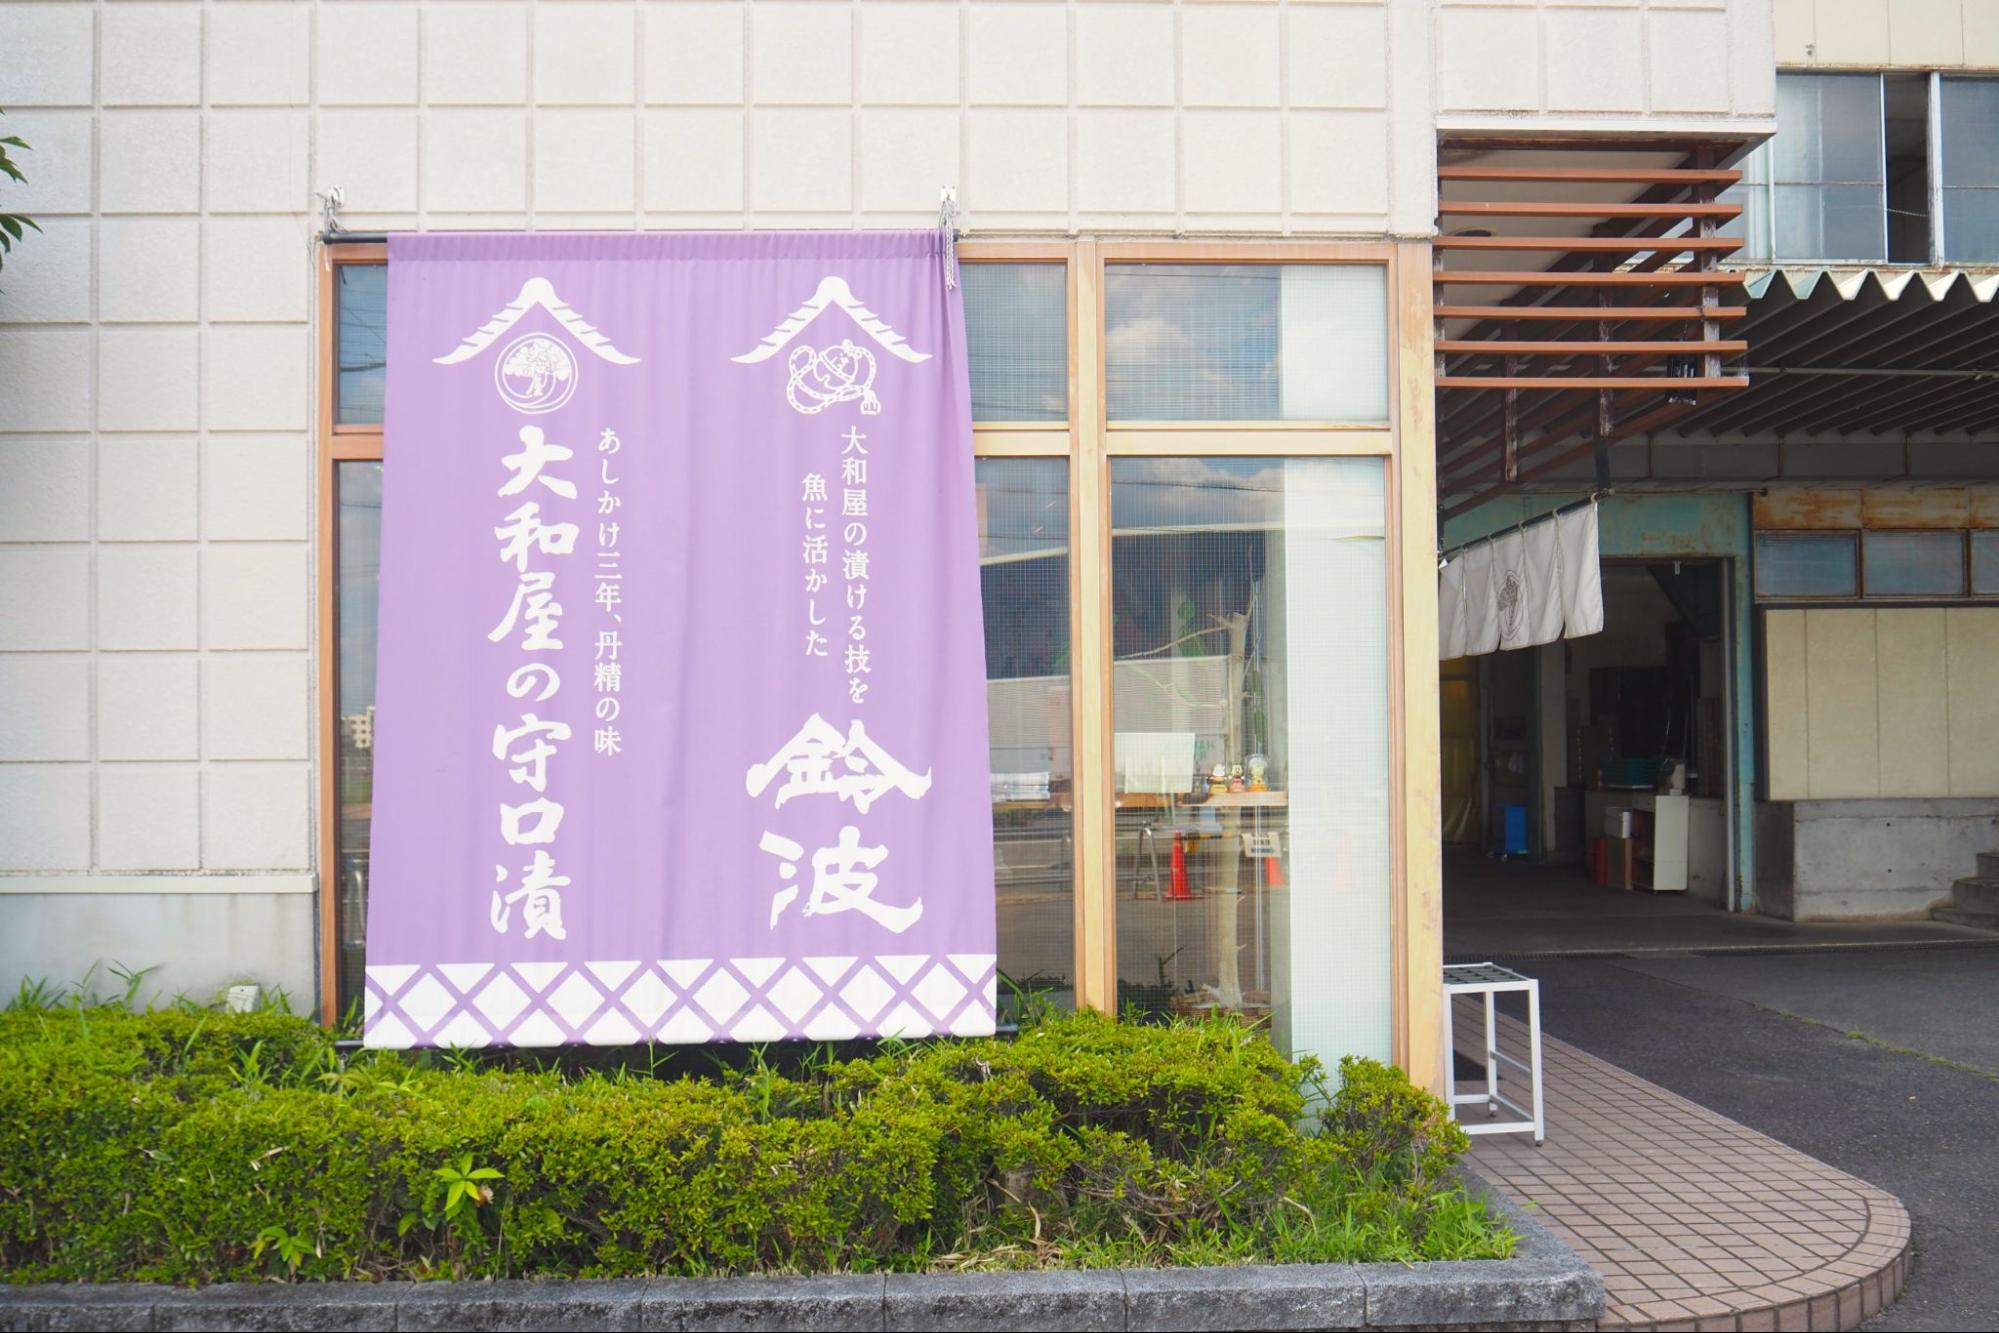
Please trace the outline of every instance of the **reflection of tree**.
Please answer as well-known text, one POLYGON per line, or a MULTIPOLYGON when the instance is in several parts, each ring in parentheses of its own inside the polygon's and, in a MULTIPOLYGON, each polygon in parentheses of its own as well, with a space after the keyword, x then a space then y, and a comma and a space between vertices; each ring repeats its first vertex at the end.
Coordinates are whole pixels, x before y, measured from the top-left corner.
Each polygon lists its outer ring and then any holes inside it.
POLYGON ((558 344, 543 338, 534 338, 520 344, 509 353, 503 367, 504 373, 511 379, 527 378, 530 382, 525 396, 536 399, 542 397, 548 390, 550 380, 567 381, 572 373, 569 358, 558 344))

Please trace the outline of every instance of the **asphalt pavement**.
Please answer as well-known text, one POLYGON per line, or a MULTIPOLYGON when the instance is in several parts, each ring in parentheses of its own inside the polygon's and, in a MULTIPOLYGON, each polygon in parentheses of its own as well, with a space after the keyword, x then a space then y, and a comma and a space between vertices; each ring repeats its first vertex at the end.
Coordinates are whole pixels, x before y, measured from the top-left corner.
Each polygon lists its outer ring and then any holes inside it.
POLYGON ((1622 958, 1520 960, 1515 966, 1541 980, 1546 1031, 1897 1195, 1912 1214, 1916 1264, 1902 1299, 1865 1327, 1882 1330, 1999 1328, 1999 1002, 1999 945, 1962 947, 1818 950, 1786 954, 1650 955, 1622 958))

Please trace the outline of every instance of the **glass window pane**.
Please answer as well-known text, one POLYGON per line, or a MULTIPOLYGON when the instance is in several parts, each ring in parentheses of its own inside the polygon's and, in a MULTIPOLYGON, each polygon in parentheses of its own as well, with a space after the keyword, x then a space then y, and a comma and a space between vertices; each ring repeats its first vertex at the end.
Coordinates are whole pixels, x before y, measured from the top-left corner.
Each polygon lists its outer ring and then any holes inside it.
POLYGON ((1948 188, 1943 191, 1944 243, 1947 258, 1953 262, 1999 263, 1999 188, 1975 188, 1948 188))
POLYGON ((386 324, 386 264, 342 264, 335 267, 336 283, 337 331, 336 424, 376 424, 382 422, 386 324))
POLYGON ((1946 78, 1941 81, 1941 180, 1945 187, 1962 186, 1999 187, 1999 78, 1946 78))
POLYGON ((1383 467, 1374 459, 1116 458, 1112 463, 1118 1005, 1156 1016, 1231 1011, 1270 1021, 1278 1044, 1295 1053, 1388 1055, 1390 995, 1387 634, 1383 467))
POLYGON ((1962 595, 1965 590, 1964 545, 1961 532, 1899 532, 1871 531, 1864 534, 1864 565, 1865 589, 1867 596, 1962 595))
MULTIPOLYGON (((1069 1009, 1074 1003, 1074 838, 1069 619, 1067 463, 1060 459, 997 458, 976 460, 988 688, 989 727, 998 911, 998 967, 1014 985, 1069 1009)), ((1003 987, 1002 1006, 1009 1004, 1012 992, 1003 987)))
POLYGON ((1755 539, 1755 586, 1758 597, 1829 597, 1858 595, 1856 540, 1851 533, 1832 534, 1758 534, 1755 539))
POLYGON ((1067 420, 1068 382, 1068 314, 1066 266, 1058 263, 962 263, 961 268, 974 421, 1014 422, 1067 420))
POLYGON ((1778 131, 1772 143, 1771 176, 1774 182, 1775 235, 1774 256, 1778 259, 1877 261, 1886 258, 1883 95, 1880 75, 1811 75, 1778 76, 1778 131))
POLYGON ((1376 265, 1200 265, 1132 264, 1108 266, 1105 285, 1105 350, 1107 407, 1110 420, 1279 420, 1384 421, 1387 415, 1386 270, 1376 265))
POLYGON ((1886 249, 1884 190, 1878 186, 1814 186, 1778 184, 1775 188, 1775 257, 1781 260, 1799 259, 1857 261, 1885 259, 1886 249))
POLYGON ((342 462, 336 469, 336 612, 338 643, 336 694, 338 712, 336 882, 339 949, 338 1001, 343 1011, 362 994, 371 811, 382 466, 381 462, 342 462))
POLYGON ((1774 142, 1774 179, 1780 183, 1881 183, 1883 179, 1883 123, 1881 78, 1875 74, 1805 75, 1778 75, 1778 129, 1774 142))
POLYGON ((1744 246, 1732 257, 1741 260, 1767 260, 1770 256, 1769 201, 1768 169, 1770 149, 1767 142, 1749 153, 1739 165, 1743 175, 1742 181, 1722 192, 1720 202, 1741 204, 1743 214, 1726 222, 1718 229, 1721 234, 1743 238, 1744 246))
POLYGON ((1972 570, 1972 591, 1979 595, 1999 595, 1999 531, 1975 531, 1970 534, 1972 570))

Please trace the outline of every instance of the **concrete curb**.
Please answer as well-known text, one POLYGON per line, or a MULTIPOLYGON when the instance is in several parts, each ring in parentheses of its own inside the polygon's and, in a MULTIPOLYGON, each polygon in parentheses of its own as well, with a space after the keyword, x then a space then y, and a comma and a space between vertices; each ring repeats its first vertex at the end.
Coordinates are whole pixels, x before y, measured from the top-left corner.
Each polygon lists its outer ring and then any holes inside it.
POLYGON ((468 1281, 424 1283, 236 1283, 191 1290, 140 1284, 0 1285, 0 1329, 39 1333, 67 1330, 629 1330, 946 1330, 1033 1329, 1037 1330, 1376 1329, 1450 1326, 1484 1328, 1593 1328, 1605 1305, 1602 1279, 1532 1217, 1477 1179, 1466 1182, 1520 1234, 1520 1244, 1511 1260, 1404 1265, 1392 1263, 706 1279, 468 1281))

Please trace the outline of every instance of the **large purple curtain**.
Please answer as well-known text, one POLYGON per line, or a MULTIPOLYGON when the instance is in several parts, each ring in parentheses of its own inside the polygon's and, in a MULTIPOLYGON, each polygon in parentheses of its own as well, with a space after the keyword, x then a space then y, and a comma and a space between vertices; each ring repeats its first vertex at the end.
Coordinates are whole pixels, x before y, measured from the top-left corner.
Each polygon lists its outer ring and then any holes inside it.
POLYGON ((366 1041, 375 1046, 737 1041, 993 1031, 994 901, 977 535, 962 308, 941 234, 401 236, 391 239, 377 733, 366 979, 366 1041))

